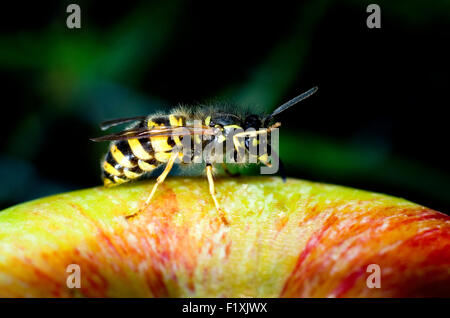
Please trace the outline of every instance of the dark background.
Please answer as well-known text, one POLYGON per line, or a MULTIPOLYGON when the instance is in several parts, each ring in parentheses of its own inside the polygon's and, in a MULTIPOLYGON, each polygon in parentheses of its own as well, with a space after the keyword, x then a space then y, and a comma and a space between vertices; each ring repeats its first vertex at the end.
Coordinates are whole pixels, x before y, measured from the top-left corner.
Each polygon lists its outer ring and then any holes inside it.
POLYGON ((217 99, 253 106, 268 111, 315 85, 319 86, 318 94, 280 116, 282 122, 280 152, 289 176, 349 186, 399 196, 444 212, 450 212, 450 185, 448 116, 450 79, 449 62, 450 3, 446 1, 429 2, 413 0, 377 1, 381 8, 381 29, 367 29, 366 22, 368 1, 311 0, 285 3, 176 1, 120 3, 86 1, 3 4, 0 9, 0 77, 1 81, 0 208, 50 194, 100 185, 100 158, 107 148, 107 144, 90 142, 87 138, 102 135, 97 123, 110 118, 144 115, 182 103, 191 104, 217 99), (82 29, 68 29, 66 7, 71 2, 81 6, 82 29))

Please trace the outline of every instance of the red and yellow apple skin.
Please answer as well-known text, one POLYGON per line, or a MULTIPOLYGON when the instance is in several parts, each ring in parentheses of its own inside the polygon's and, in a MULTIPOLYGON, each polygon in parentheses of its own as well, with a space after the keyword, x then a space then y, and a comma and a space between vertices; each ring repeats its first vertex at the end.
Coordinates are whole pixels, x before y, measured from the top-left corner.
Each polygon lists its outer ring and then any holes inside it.
POLYGON ((142 206, 152 186, 152 180, 108 189, 101 187, 48 197, 9 208, 0 213, 0 296, 5 297, 393 297, 450 296, 450 217, 399 198, 342 187, 289 179, 286 184, 274 177, 231 178, 218 178, 216 185, 219 199, 230 220, 230 226, 224 225, 218 217, 205 180, 197 178, 169 178, 158 190, 153 201, 144 213, 128 221, 123 217, 134 213, 142 206), (81 272, 81 288, 70 289, 65 283, 69 274, 65 271, 69 264, 79 264, 81 272), (381 270, 380 288, 369 288, 366 282, 372 272, 366 272, 369 264, 378 264, 381 270))

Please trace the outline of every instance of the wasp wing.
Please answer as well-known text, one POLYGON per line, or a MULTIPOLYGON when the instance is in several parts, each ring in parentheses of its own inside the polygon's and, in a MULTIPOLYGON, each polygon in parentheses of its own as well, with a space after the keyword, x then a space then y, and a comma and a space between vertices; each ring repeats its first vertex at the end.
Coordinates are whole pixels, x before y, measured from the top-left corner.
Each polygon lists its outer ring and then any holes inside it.
POLYGON ((140 121, 146 119, 146 116, 135 116, 137 117, 120 118, 106 121, 101 123, 100 126, 101 130, 106 130, 114 126, 116 126, 125 123, 135 121, 140 121))
POLYGON ((199 135, 216 135, 219 129, 206 126, 157 126, 159 127, 145 128, 136 128, 125 130, 121 132, 111 134, 95 138, 91 138, 91 140, 97 142, 106 141, 123 140, 144 138, 151 137, 174 136, 199 135))

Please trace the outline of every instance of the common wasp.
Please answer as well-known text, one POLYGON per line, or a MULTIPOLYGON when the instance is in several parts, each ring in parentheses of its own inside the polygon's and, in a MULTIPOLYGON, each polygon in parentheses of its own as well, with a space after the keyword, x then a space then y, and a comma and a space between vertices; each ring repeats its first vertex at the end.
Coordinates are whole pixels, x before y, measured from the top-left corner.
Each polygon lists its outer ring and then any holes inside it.
MULTIPOLYGON (((275 116, 318 91, 316 86, 280 106, 267 116, 252 114, 243 114, 234 109, 226 110, 216 107, 207 106, 190 108, 178 107, 166 114, 161 114, 117 119, 104 122, 100 126, 103 131, 117 125, 132 122, 132 125, 123 131, 91 139, 95 141, 111 141, 109 150, 101 164, 103 181, 105 186, 117 185, 137 179, 143 175, 151 172, 164 163, 165 167, 157 179, 143 207, 137 212, 125 218, 131 218, 137 216, 150 202, 157 188, 165 179, 175 163, 188 164, 202 162, 205 166, 210 193, 220 217, 224 223, 228 224, 227 218, 220 206, 216 196, 213 177, 213 166, 221 162, 225 171, 229 173, 226 165, 223 161, 224 155, 230 155, 231 147, 231 158, 235 159, 234 163, 249 162, 244 159, 252 157, 254 163, 259 163, 270 167, 273 159, 279 160, 278 156, 271 147, 270 139, 265 138, 276 128, 280 126, 280 122, 273 123, 275 116), (256 145, 260 145, 263 139, 265 147, 259 147, 259 154, 252 151, 256 145), (204 149, 210 149, 206 154, 204 149), (221 151, 224 147, 229 149, 221 151)), ((280 171, 284 177, 281 161, 279 161, 280 171)))

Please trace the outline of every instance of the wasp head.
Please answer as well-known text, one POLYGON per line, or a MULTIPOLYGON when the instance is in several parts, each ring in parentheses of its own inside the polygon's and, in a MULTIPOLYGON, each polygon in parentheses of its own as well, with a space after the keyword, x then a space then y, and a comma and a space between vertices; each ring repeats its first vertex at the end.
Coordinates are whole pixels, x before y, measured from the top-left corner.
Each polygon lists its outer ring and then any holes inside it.
POLYGON ((251 114, 253 115, 248 115, 245 119, 243 123, 243 129, 246 130, 250 128, 252 128, 256 130, 263 127, 263 124, 261 118, 257 115, 251 114))

